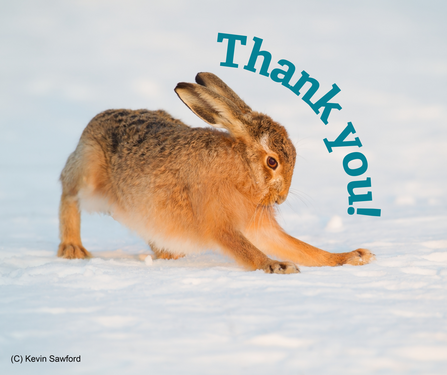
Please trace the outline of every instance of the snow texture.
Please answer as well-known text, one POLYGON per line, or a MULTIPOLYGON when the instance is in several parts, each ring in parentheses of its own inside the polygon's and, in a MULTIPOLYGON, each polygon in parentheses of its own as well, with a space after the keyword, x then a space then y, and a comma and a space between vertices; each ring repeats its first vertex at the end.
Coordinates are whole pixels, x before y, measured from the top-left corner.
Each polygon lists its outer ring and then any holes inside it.
POLYGON ((447 87, 447 7, 444 1, 229 1, 221 2, 201 1, 18 1, 3 3, 0 18, 0 273, 0 374, 271 374, 447 374, 447 87), (378 256, 374 263, 361 267, 301 268, 301 274, 277 275, 244 271, 231 260, 210 251, 175 261, 152 260, 148 245, 107 216, 82 215, 82 242, 96 256, 90 260, 57 259, 58 229, 59 174, 88 120, 107 108, 162 108, 193 126, 206 126, 179 101, 173 90, 178 81, 192 81, 198 71, 212 71, 221 77, 254 108, 271 116, 287 127, 299 154, 290 197, 279 209, 279 221, 291 235, 334 253, 365 246, 378 256), (272 53, 272 69, 279 59, 287 59, 319 81, 322 94, 335 82, 342 90, 336 97, 343 110, 332 112, 326 126, 307 104, 284 87, 263 76, 244 70, 255 36, 264 39, 262 48, 272 53), (334 140, 351 120, 362 142, 372 183, 373 200, 368 207, 383 209, 381 218, 347 214, 347 183, 354 179, 344 172, 341 161, 347 153, 359 149, 339 148, 329 155, 322 139, 334 140), (240 68, 223 68, 227 43, 217 43, 217 32, 247 35, 247 46, 237 45, 235 60, 240 68), (81 363, 10 363, 13 355, 81 357, 81 363))

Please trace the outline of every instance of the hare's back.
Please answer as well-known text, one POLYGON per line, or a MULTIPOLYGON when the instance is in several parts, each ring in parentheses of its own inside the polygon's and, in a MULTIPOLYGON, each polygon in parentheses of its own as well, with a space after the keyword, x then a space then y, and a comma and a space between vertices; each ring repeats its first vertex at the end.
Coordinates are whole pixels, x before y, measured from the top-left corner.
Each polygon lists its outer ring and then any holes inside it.
POLYGON ((139 110, 118 109, 104 111, 93 118, 84 131, 82 138, 99 144, 107 159, 114 155, 139 153, 138 150, 143 148, 148 142, 152 143, 156 140, 168 137, 180 132, 186 131, 190 128, 179 120, 174 118, 166 112, 162 110, 151 111, 143 109, 139 110))
POLYGON ((162 110, 155 111, 141 110, 108 110, 96 116, 85 129, 82 139, 91 146, 88 150, 93 152, 95 156, 86 158, 90 164, 94 163, 97 167, 89 170, 105 170, 104 179, 108 186, 127 186, 146 186, 161 180, 153 177, 163 175, 163 182, 170 178, 177 183, 181 181, 185 182, 194 179, 207 178, 212 168, 218 174, 224 174, 227 164, 235 165, 241 161, 233 145, 234 141, 228 133, 209 128, 191 128, 162 110))
POLYGON ((93 118, 84 130, 77 148, 68 161, 61 178, 68 181, 83 181, 80 187, 81 206, 90 211, 109 212, 109 204, 102 204, 91 203, 106 199, 109 203, 117 200, 117 192, 130 193, 142 182, 147 182, 152 177, 147 173, 153 163, 153 159, 159 158, 160 150, 172 148, 170 144, 192 129, 162 110, 155 111, 118 109, 104 111, 93 118))

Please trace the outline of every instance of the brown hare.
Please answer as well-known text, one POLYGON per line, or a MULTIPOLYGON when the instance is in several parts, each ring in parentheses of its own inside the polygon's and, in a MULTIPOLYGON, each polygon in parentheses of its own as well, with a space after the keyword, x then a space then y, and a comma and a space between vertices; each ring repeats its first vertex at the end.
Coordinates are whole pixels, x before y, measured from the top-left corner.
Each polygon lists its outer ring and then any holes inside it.
POLYGON ((87 258, 92 256, 82 245, 80 234, 80 210, 107 213, 142 237, 151 247, 157 258, 174 259, 207 249, 219 249, 249 270, 261 269, 268 273, 286 274, 299 272, 297 265, 314 266, 363 265, 371 261, 375 256, 365 249, 335 254, 321 250, 286 234, 275 219, 275 205, 284 202, 288 194, 296 158, 296 151, 284 127, 266 115, 254 111, 222 81, 212 73, 198 73, 195 83, 179 83, 175 90, 180 99, 200 118, 216 128, 225 128, 227 132, 209 128, 191 128, 162 110, 107 110, 94 117, 84 130, 76 149, 69 157, 61 175, 62 193, 60 208, 60 243, 57 256, 68 258, 87 258), (279 258, 275 261, 267 256, 279 258))

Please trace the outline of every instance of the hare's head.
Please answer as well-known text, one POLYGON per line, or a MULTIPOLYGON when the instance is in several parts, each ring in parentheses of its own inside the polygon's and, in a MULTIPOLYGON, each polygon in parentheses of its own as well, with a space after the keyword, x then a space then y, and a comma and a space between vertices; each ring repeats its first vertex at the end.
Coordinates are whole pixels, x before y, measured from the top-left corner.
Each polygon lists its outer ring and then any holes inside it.
POLYGON ((212 73, 199 73, 196 77, 197 84, 187 83, 179 83, 175 90, 182 101, 199 117, 215 127, 227 129, 233 137, 241 141, 244 145, 244 156, 248 161, 255 185, 260 193, 259 204, 266 206, 284 202, 287 196, 291 182, 296 155, 295 148, 289 138, 285 128, 265 114, 254 111, 221 80, 212 73))

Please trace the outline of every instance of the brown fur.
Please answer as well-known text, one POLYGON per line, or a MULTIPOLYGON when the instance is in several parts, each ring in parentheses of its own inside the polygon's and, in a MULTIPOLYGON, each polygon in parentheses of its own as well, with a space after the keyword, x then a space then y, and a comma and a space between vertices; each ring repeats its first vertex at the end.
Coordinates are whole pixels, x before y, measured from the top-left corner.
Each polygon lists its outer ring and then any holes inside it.
POLYGON ((333 266, 345 264, 364 265, 373 259, 373 254, 364 249, 338 254, 328 253, 289 236, 277 225, 273 207, 286 199, 291 182, 296 155, 295 149, 283 127, 264 114, 253 111, 224 83, 212 73, 199 73, 196 78, 197 84, 179 83, 175 90, 183 102, 203 120, 214 126, 226 128, 229 133, 210 128, 190 128, 164 111, 132 110, 109 110, 99 114, 87 125, 76 149, 70 156, 61 175, 63 189, 60 210, 60 230, 61 242, 57 256, 68 258, 83 258, 92 256, 82 245, 80 234, 80 209, 107 213, 142 236, 150 244, 158 259, 176 259, 189 253, 211 248, 219 248, 249 270, 261 269, 269 273, 294 273, 299 271, 295 263, 307 266, 333 266), (274 170, 267 165, 267 157, 274 157, 278 164, 274 170), (274 256, 284 261, 271 260, 267 255, 274 256))

